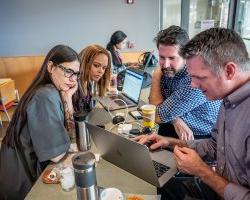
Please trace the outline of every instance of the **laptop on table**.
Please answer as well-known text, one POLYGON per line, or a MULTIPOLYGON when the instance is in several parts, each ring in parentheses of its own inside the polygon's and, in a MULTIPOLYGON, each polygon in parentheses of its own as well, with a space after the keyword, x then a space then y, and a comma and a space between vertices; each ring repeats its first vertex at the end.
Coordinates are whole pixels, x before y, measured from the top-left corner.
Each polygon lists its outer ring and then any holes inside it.
POLYGON ((150 152, 147 146, 138 143, 130 140, 124 137, 110 132, 106 130, 86 122, 87 127, 92 139, 101 155, 104 159, 119 167, 140 178, 157 187, 162 187, 177 171, 176 165, 173 156, 172 152, 166 150, 156 151, 150 152))
POLYGON ((127 108, 126 107, 124 103, 125 101, 127 105, 127 107, 135 107, 138 105, 140 98, 140 94, 142 89, 143 79, 144 79, 143 72, 138 71, 140 70, 127 69, 126 72, 122 91, 120 94, 116 95, 110 95, 102 97, 99 97, 98 100, 103 106, 106 110, 110 109, 110 111, 127 108))

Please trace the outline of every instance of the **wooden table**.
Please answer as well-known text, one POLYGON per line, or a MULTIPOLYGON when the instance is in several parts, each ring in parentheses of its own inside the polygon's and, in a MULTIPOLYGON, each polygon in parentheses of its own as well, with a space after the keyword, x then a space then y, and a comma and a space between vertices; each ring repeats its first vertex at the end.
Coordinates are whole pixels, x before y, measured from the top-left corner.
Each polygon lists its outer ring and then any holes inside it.
MULTIPOLYGON (((124 193, 131 194, 156 195, 157 191, 156 187, 133 175, 116 166, 105 160, 101 159, 97 164, 96 171, 97 179, 97 185, 104 188, 113 187, 120 189, 124 195, 124 193)), ((42 200, 46 199, 51 200, 66 200, 70 199, 72 200, 77 199, 76 195, 76 191, 75 187, 72 191, 68 192, 63 191, 60 184, 44 184, 40 176, 31 190, 26 197, 25 200, 42 200)), ((67 165, 71 164, 71 156, 70 156, 64 161, 67 165)), ((94 153, 96 149, 93 145, 94 153)), ((51 165, 46 168, 52 167, 51 165)))
MULTIPOLYGON (((101 159, 98 163, 96 168, 97 180, 98 185, 105 188, 110 187, 115 187, 119 189, 124 193, 134 194, 155 195, 145 199, 158 199, 154 197, 158 193, 156 187, 133 175, 116 166, 105 160, 101 159)), ((71 200, 77 199, 76 194, 76 189, 72 190, 73 191, 67 192, 63 191, 60 184, 44 184, 40 176, 28 194, 25 199, 28 200, 41 200, 45 199, 52 200, 64 200, 73 199, 71 200)), ((97 110, 90 114, 90 120, 96 124, 105 124, 107 129, 112 126, 111 122, 111 118, 107 112, 104 112, 103 108, 96 108, 97 110)), ((143 91, 143 100, 147 100, 148 93, 150 88, 146 88, 148 89, 143 91)), ((72 162, 69 156, 64 162, 68 165, 72 162)), ((93 144, 91 151, 96 152, 97 150, 93 144)), ((129 120, 133 117, 129 116, 129 120)), ((51 165, 47 167, 52 167, 51 165)))

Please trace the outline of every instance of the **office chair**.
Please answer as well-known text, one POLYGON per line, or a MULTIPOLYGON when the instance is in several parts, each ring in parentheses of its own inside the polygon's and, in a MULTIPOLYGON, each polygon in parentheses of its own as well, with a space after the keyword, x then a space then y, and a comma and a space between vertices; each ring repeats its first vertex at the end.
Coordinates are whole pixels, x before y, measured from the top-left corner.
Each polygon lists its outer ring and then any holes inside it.
MULTIPOLYGON (((6 108, 4 104, 2 99, 0 99, 0 106, 2 106, 3 110, 6 115, 9 122, 10 122, 10 117, 6 108)), ((3 120, 0 120, 1 122, 0 122, 2 126, 2 121, 3 120)))
MULTIPOLYGON (((4 99, 2 98, 0 98, 0 106, 2 107, 5 114, 9 122, 10 122, 11 119, 6 107, 4 104, 4 99)), ((15 89, 15 97, 16 97, 14 101, 14 105, 16 105, 20 100, 20 98, 19 93, 17 89, 15 89)), ((0 128, 2 125, 2 120, 0 116, 0 128)))

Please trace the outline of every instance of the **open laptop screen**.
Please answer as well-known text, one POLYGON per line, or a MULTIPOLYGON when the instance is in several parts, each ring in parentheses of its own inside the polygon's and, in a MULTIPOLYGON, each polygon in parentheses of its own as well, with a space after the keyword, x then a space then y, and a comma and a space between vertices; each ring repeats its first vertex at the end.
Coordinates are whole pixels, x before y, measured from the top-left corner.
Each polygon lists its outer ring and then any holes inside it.
POLYGON ((139 74, 129 70, 126 70, 125 80, 124 81, 122 93, 124 94, 131 99, 136 102, 138 102, 140 97, 141 88, 142 88, 143 79, 143 75, 139 74))

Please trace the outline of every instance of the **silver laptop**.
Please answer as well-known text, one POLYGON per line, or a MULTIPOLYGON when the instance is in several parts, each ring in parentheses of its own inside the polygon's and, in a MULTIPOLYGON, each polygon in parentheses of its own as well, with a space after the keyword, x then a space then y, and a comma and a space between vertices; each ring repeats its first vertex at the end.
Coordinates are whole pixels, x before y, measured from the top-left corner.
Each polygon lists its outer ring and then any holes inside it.
POLYGON ((92 139, 101 155, 104 159, 123 169, 157 187, 162 187, 177 171, 175 162, 173 156, 172 152, 165 150, 156 151, 150 152, 147 146, 138 143, 130 140, 124 137, 110 132, 106 130, 91 124, 87 123, 87 127, 92 139))
POLYGON ((110 95, 103 97, 99 97, 98 100, 103 106, 106 110, 111 110, 109 111, 116 110, 126 108, 126 106, 124 103, 125 101, 128 107, 136 107, 138 104, 140 99, 140 95, 142 87, 144 76, 143 77, 143 72, 138 71, 140 70, 127 69, 126 72, 122 91, 120 94, 116 95, 110 95))

